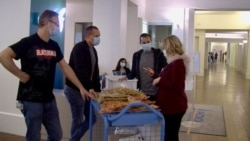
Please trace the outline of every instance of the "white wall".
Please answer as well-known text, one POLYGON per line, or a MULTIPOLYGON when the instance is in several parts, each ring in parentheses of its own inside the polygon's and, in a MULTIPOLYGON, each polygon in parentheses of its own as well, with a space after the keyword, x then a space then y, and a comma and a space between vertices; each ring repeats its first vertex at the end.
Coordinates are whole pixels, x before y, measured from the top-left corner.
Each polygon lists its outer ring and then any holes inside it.
POLYGON ((93 0, 67 0, 66 3, 66 12, 65 31, 65 42, 64 40, 65 45, 64 56, 65 54, 65 59, 68 63, 71 51, 74 45, 74 39, 75 23, 78 22, 92 22, 93 20, 93 0))
MULTIPOLYGON (((1 30, 0 39, 0 51, 1 51, 8 46, 20 40, 21 38, 29 35, 30 9, 30 0, 23 1, 15 0, 11 1, 7 0, 0 0, 0 20, 1 18, 0 27, 0 32, 1 30)), ((15 101, 17 93, 18 83, 18 79, 4 69, 2 65, 0 65, 0 77, 1 81, 0 90, 1 90, 0 95, 0 131, 3 132, 16 133, 14 134, 24 135, 26 129, 25 126, 22 114, 19 110, 15 108, 15 101)), ((16 62, 18 66, 20 62, 16 62)))
POLYGON ((247 65, 246 69, 246 73, 245 77, 248 79, 250 79, 250 54, 249 56, 250 52, 250 45, 249 40, 250 42, 250 33, 249 35, 250 31, 249 33, 250 30, 248 30, 248 43, 246 44, 248 49, 247 48, 247 52, 246 55, 247 53, 246 61, 247 65))
POLYGON ((208 12, 202 13, 204 12, 196 12, 195 17, 195 29, 210 29, 214 30, 218 29, 237 30, 241 30, 245 29, 248 30, 250 26, 250 20, 248 20, 249 16, 250 16, 250 12, 241 12, 233 11, 229 12, 217 11, 215 15, 215 13, 208 12))
POLYGON ((99 64, 100 72, 106 72, 110 75, 120 57, 124 57, 126 55, 127 33, 127 13, 128 1, 126 0, 105 0, 107 1, 99 0, 94 0, 93 19, 93 24, 97 25, 99 27, 101 34, 101 44, 96 47, 98 54, 99 60, 99 64))
POLYGON ((140 18, 139 20, 137 15, 138 11, 138 6, 133 4, 129 4, 131 5, 128 5, 127 24, 127 41, 126 52, 126 56, 125 56, 130 66, 131 69, 132 65, 132 56, 134 52, 140 49, 139 42, 139 36, 141 32, 139 31, 142 31, 138 28, 141 28, 138 26, 140 22, 140 18))
POLYGON ((235 59, 237 44, 235 43, 230 43, 230 60, 229 67, 234 68, 235 68, 235 60, 237 59, 235 59))
POLYGON ((236 49, 236 70, 240 71, 241 73, 245 73, 246 71, 246 63, 247 59, 246 61, 247 57, 246 59, 247 55, 247 48, 246 44, 242 44, 244 45, 238 45, 236 49))
MULTIPOLYGON (((219 10, 217 9, 230 10, 249 9, 250 1, 246 0, 238 0, 240 1, 232 0, 219 0, 221 1, 215 0, 204 1, 190 0, 178 0, 174 1, 170 0, 145 0, 146 2, 146 17, 147 21, 152 22, 168 21, 168 17, 166 15, 168 14, 168 10, 172 8, 179 8, 204 9, 208 9, 219 10)), ((172 15, 173 16, 176 14, 172 15)))
POLYGON ((182 43, 183 42, 184 44, 184 36, 185 32, 184 30, 185 26, 184 28, 185 24, 184 26, 185 22, 185 9, 183 8, 179 8, 177 9, 168 9, 169 11, 167 15, 166 16, 170 18, 171 22, 173 23, 172 28, 172 34, 173 34, 179 37, 182 43))
POLYGON ((137 5, 138 9, 138 14, 136 16, 141 18, 144 19, 146 18, 145 12, 146 2, 145 0, 129 0, 136 5, 137 5))

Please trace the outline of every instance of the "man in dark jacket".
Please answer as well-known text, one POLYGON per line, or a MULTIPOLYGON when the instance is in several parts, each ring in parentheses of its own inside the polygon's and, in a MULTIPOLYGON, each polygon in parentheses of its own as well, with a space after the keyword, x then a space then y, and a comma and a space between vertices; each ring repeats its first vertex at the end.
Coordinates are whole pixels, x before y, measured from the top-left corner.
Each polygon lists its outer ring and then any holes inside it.
MULTIPOLYGON (((90 26, 86 29, 85 36, 85 40, 75 45, 71 53, 70 57, 69 64, 72 68, 85 89, 89 91, 89 93, 94 94, 101 91, 100 87, 99 74, 98 59, 97 52, 94 46, 97 46, 100 42, 100 33, 98 28, 94 26, 90 26)), ((80 141, 81 138, 89 128, 89 119, 92 118, 93 120, 92 124, 94 124, 96 120, 95 114, 93 112, 93 117, 89 117, 89 111, 90 101, 82 99, 78 88, 72 83, 66 79, 66 84, 64 92, 67 99, 70 104, 72 115, 71 136, 70 141, 80 141), (83 115, 85 116, 85 120, 83 120, 83 115)))
POLYGON ((150 34, 144 33, 140 35, 140 45, 143 48, 133 54, 132 64, 132 68, 131 72, 127 75, 127 79, 134 79, 134 78, 138 79, 138 81, 137 85, 138 89, 145 93, 147 95, 148 95, 150 100, 155 100, 155 96, 157 91, 157 88, 152 85, 153 79, 150 75, 147 74, 147 70, 151 69, 150 68, 154 70, 154 72, 159 74, 166 64, 166 58, 161 50, 152 47, 151 37, 150 34))

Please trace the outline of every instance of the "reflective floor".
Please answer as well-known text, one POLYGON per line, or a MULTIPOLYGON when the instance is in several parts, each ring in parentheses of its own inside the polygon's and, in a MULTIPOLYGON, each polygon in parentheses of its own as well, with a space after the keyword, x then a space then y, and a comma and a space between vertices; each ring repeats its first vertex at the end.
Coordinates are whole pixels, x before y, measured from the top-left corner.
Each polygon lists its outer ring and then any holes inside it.
MULTIPOLYGON (((228 67, 223 63, 217 63, 209 66, 205 73, 204 77, 196 77, 195 100, 196 105, 197 104, 222 105, 224 113, 226 130, 227 134, 226 136, 215 136, 200 134, 195 134, 191 133, 189 134, 181 132, 180 135, 180 141, 250 141, 250 80, 246 80, 242 74, 234 69, 228 67)), ((24 141, 23 137, 1 133, 0 134, 0 141, 24 141)))
POLYGON ((239 72, 234 69, 228 67, 223 63, 217 63, 213 64, 210 64, 207 70, 206 69, 204 77, 196 77, 195 103, 200 104, 218 105, 222 105, 223 107, 225 122, 226 130, 227 134, 226 137, 222 136, 215 136, 199 134, 194 134, 180 133, 180 141, 250 141, 250 80, 246 80, 244 76, 239 72))

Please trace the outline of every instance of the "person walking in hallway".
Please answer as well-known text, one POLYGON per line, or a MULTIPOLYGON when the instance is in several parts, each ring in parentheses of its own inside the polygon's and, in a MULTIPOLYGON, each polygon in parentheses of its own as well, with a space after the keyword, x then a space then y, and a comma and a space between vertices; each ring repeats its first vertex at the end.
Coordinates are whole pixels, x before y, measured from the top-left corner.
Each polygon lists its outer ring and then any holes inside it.
POLYGON ((218 55, 217 51, 214 56, 214 61, 217 62, 218 55))

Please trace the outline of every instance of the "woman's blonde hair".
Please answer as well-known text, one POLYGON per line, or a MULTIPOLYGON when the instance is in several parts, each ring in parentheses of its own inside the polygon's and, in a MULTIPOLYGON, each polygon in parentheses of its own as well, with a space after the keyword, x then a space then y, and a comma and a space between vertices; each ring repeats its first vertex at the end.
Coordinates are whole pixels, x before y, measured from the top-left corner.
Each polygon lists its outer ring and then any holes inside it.
POLYGON ((171 35, 167 37, 163 40, 163 47, 166 51, 166 54, 171 55, 180 54, 178 55, 183 55, 184 53, 183 47, 181 42, 179 38, 178 37, 174 35, 171 35))

